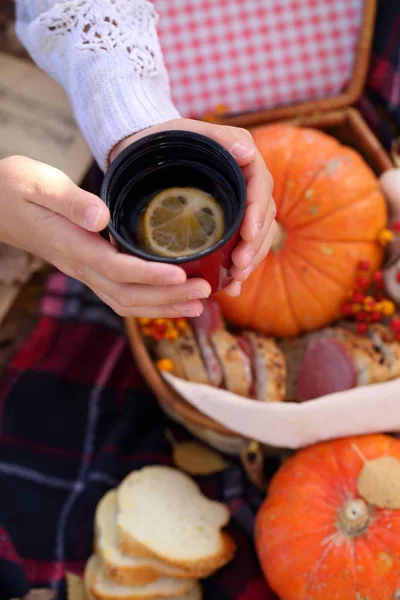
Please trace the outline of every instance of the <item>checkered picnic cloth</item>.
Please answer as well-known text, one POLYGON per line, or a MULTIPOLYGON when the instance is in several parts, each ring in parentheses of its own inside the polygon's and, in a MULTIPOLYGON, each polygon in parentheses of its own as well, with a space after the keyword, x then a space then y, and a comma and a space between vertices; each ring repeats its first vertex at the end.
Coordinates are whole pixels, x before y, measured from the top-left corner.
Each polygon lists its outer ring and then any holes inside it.
POLYGON ((180 112, 187 116, 198 117, 214 111, 216 106, 223 105, 232 113, 274 107, 339 94, 348 84, 353 66, 356 46, 362 19, 363 0, 153 0, 161 18, 158 27, 165 60, 169 71, 173 98, 180 112))

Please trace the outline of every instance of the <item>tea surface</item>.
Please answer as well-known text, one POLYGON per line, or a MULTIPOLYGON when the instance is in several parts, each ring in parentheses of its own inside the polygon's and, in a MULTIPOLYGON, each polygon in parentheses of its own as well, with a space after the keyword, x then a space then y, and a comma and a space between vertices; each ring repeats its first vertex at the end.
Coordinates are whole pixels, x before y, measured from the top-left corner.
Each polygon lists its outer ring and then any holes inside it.
POLYGON ((156 194, 142 211, 137 222, 136 238, 140 245, 148 251, 158 255, 172 258, 186 256, 205 250, 213 245, 223 237, 225 226, 224 212, 219 203, 209 194, 197 188, 179 187, 164 190, 156 194))

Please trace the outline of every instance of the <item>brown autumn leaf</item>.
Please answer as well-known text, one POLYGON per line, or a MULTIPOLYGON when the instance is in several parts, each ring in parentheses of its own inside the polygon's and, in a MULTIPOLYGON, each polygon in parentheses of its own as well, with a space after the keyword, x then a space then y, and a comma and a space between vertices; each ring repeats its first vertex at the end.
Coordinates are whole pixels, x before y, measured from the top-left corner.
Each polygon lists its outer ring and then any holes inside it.
POLYGON ((177 442, 173 437, 171 433, 167 430, 166 435, 172 446, 173 450, 173 460, 177 467, 191 475, 208 475, 217 473, 225 470, 231 465, 217 452, 195 441, 191 441, 177 442))
POLYGON ((67 588, 67 594, 68 600, 88 600, 84 584, 84 580, 80 577, 72 573, 68 572, 66 576, 67 588))
POLYGON ((358 478, 357 487, 359 493, 368 503, 384 509, 400 509, 400 462, 397 458, 390 456, 383 456, 373 460, 366 460, 358 478))

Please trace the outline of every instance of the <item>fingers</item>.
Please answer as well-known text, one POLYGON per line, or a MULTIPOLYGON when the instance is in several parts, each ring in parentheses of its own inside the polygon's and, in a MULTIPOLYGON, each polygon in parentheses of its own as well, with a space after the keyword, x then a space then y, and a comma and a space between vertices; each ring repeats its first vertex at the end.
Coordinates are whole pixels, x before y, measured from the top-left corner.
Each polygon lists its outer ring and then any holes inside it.
POLYGON ((124 307, 115 302, 116 301, 99 290, 93 289, 97 296, 111 308, 121 317, 126 317, 131 316, 136 317, 161 318, 196 317, 201 315, 203 311, 203 304, 199 301, 173 304, 169 305, 151 306, 144 306, 124 307))
POLYGON ((197 132, 210 138, 222 145, 227 150, 231 153, 241 167, 248 165, 254 158, 256 154, 256 148, 252 137, 249 131, 237 127, 221 126, 209 123, 205 123, 197 121, 193 121, 196 125, 197 132))
POLYGON ((130 309, 136 307, 169 305, 180 304, 191 301, 209 298, 211 291, 210 285, 205 281, 201 279, 191 279, 183 284, 167 286, 115 283, 103 277, 90 268, 84 267, 81 274, 80 279, 91 288, 97 290, 106 295, 117 305, 126 309, 130 309))
POLYGON ((211 290, 210 285, 202 279, 191 279, 186 281, 186 275, 180 267, 143 261, 134 257, 120 254, 111 245, 95 234, 91 234, 60 218, 62 224, 59 228, 57 239, 58 246, 56 259, 52 261, 60 270, 82 281, 92 289, 121 316, 134 315, 146 316, 151 314, 175 316, 198 316, 202 311, 201 299, 209 297, 211 290), (121 276, 129 282, 119 282, 116 276, 121 276), (165 285, 167 280, 176 282, 171 285, 165 285), (147 311, 147 307, 153 310, 147 311))
POLYGON ((240 166, 244 166, 250 163, 253 159, 255 155, 256 149, 253 139, 249 131, 241 128, 220 125, 187 119, 177 119, 150 128, 127 138, 118 144, 113 150, 110 155, 110 161, 114 160, 119 153, 134 141, 153 133, 168 130, 177 130, 194 132, 209 137, 223 146, 234 156, 240 166))
POLYGON ((98 232, 106 228, 110 219, 109 209, 99 197, 83 190, 73 183, 64 173, 50 166, 34 161, 30 162, 32 192, 29 196, 28 200, 64 217, 70 221, 89 231, 98 232))
POLYGON ((79 228, 65 219, 57 218, 57 228, 49 229, 48 236, 51 235, 52 239, 53 254, 46 258, 50 262, 60 267, 61 261, 67 261, 71 276, 81 279, 84 275, 84 267, 90 268, 109 281, 127 284, 134 283, 149 285, 170 285, 181 284, 186 281, 186 274, 180 266, 145 261, 133 256, 120 253, 108 242, 98 235, 79 228))
POLYGON ((242 284, 259 265, 268 253, 274 241, 278 231, 277 223, 274 221, 271 226, 268 233, 253 260, 251 265, 246 270, 239 269, 234 266, 231 269, 231 274, 233 281, 224 289, 224 293, 231 297, 235 297, 240 296, 242 284))
POLYGON ((232 262, 234 266, 243 271, 247 270, 251 265, 255 266, 255 258, 270 232, 274 220, 270 223, 268 219, 264 224, 262 229, 254 242, 250 244, 242 240, 239 243, 232 253, 232 262))
POLYGON ((241 269, 234 265, 231 269, 231 275, 235 281, 230 284, 233 287, 229 288, 235 290, 240 289, 231 284, 238 282, 243 283, 259 265, 268 253, 276 237, 279 228, 274 220, 260 247, 252 260, 250 266, 245 269, 241 269))
POLYGON ((224 293, 229 296, 232 297, 237 297, 240 295, 241 291, 241 283, 238 281, 233 281, 224 289, 224 293))
POLYGON ((273 182, 271 175, 267 169, 263 159, 257 150, 254 160, 242 170, 246 181, 247 189, 247 206, 245 216, 241 228, 241 235, 242 239, 249 243, 254 242, 260 234, 266 222, 271 224, 276 215, 276 205, 272 198, 273 182))

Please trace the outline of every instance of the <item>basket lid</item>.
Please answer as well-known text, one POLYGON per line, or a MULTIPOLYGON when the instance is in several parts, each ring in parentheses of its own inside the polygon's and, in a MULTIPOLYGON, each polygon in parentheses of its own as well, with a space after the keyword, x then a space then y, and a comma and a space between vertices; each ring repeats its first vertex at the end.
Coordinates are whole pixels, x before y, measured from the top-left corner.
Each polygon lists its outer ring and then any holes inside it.
POLYGON ((182 115, 197 118, 217 112, 217 121, 231 124, 250 125, 262 121, 299 116, 317 112, 343 108, 356 102, 361 93, 366 77, 375 17, 376 0, 267 0, 154 0, 160 16, 158 27, 165 60, 169 73, 173 98, 182 115))

